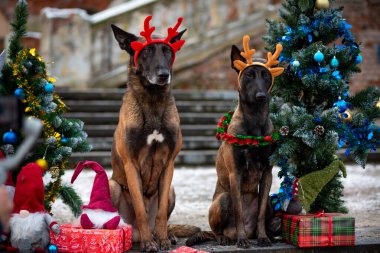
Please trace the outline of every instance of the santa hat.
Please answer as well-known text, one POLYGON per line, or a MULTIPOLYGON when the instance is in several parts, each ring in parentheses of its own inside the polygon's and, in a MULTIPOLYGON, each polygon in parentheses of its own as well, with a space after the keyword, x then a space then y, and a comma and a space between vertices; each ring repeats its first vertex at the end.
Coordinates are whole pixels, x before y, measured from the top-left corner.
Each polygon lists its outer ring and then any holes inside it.
POLYGON ((84 167, 88 166, 96 172, 96 174, 91 193, 89 205, 83 205, 81 209, 99 209, 110 212, 117 212, 117 209, 113 207, 111 201, 109 185, 107 176, 104 169, 97 163, 92 161, 88 161, 84 162, 79 162, 77 165, 71 180, 71 183, 73 183, 84 167))
POLYGON ((43 170, 40 166, 35 163, 30 163, 22 168, 17 178, 14 200, 14 206, 13 213, 20 213, 20 210, 26 210, 32 213, 41 212, 45 212, 44 201, 44 187, 42 178, 43 170))

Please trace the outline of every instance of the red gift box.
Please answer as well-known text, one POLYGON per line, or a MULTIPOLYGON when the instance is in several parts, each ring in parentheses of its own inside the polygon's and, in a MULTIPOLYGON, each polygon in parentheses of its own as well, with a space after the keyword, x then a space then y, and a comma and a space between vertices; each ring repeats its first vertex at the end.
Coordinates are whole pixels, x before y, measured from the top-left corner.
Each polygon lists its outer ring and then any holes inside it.
POLYGON ((128 225, 114 230, 100 229, 83 229, 79 226, 73 226, 69 224, 64 224, 60 226, 60 233, 57 235, 50 231, 51 244, 58 246, 58 252, 83 253, 104 253, 108 252, 113 253, 124 252, 132 247, 132 226, 128 225))
POLYGON ((340 246, 346 246, 355 245, 355 218, 338 213, 322 213, 315 215, 311 214, 305 215, 289 215, 285 214, 283 217, 283 239, 285 239, 287 243, 302 247, 340 246))
POLYGON ((182 246, 174 250, 170 251, 170 253, 208 253, 210 252, 204 251, 203 251, 193 248, 185 246, 182 246))

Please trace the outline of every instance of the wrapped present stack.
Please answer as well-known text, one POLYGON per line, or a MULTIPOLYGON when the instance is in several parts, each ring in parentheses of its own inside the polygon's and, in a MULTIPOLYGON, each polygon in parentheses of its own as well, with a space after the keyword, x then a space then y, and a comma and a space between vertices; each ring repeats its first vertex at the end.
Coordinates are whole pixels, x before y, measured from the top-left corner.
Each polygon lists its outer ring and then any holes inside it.
POLYGON ((291 215, 285 214, 283 218, 283 238, 287 243, 302 247, 311 247, 334 246, 346 246, 355 245, 355 218, 338 213, 321 213, 315 215, 311 214, 305 215, 291 215))

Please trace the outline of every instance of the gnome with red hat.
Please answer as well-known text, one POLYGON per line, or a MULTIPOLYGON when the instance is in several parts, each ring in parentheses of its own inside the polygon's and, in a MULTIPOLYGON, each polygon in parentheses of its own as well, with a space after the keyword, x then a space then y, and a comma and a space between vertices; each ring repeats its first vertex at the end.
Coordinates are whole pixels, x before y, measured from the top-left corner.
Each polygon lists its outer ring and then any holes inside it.
POLYGON ((10 240, 12 246, 16 248, 21 252, 44 252, 50 242, 49 228, 50 229, 57 234, 59 233, 59 226, 46 211, 44 205, 44 187, 42 179, 43 173, 43 169, 35 163, 30 163, 23 167, 17 177, 17 179, 14 200, 14 207, 12 216, 10 220, 10 229, 11 233, 10 240))
POLYGON ((83 212, 80 218, 80 223, 83 229, 88 229, 97 228, 112 229, 116 229, 119 225, 121 226, 126 225, 120 216, 116 208, 112 207, 109 185, 107 176, 104 170, 98 163, 91 161, 83 162, 79 162, 77 165, 71 180, 71 183, 73 183, 84 167, 89 167, 96 172, 95 180, 94 181, 89 204, 82 206, 83 212))

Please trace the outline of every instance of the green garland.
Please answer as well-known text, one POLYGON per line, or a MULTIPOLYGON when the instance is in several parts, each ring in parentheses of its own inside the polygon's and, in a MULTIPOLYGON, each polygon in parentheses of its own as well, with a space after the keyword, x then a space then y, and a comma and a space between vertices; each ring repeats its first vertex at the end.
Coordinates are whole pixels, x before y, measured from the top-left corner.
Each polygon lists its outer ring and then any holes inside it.
POLYGON ((216 136, 217 139, 221 141, 225 141, 232 145, 239 146, 266 146, 272 144, 280 139, 280 133, 276 131, 272 131, 271 135, 265 136, 253 136, 247 135, 247 136, 239 134, 235 135, 227 133, 228 126, 231 120, 234 113, 232 110, 223 116, 220 120, 217 126, 218 126, 216 136))

